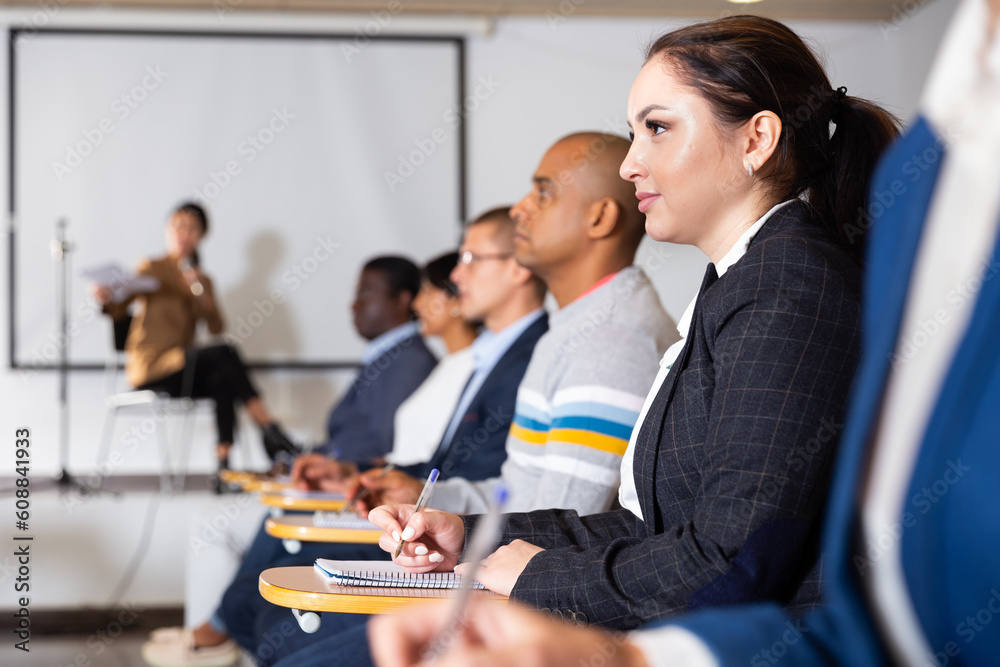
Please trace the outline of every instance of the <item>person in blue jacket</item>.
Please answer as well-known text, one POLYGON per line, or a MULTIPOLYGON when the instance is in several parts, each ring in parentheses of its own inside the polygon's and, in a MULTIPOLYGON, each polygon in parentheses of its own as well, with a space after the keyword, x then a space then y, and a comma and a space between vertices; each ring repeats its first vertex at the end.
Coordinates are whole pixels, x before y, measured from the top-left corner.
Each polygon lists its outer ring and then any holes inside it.
MULTIPOLYGON (((683 665, 687 667, 764 666, 996 666, 1000 660, 1000 527, 996 507, 1000 476, 1000 247, 1000 42, 994 37, 1000 15, 999 0, 966 0, 957 11, 931 75, 916 121, 883 159, 872 185, 868 211, 858 221, 856 232, 870 231, 865 287, 863 356, 845 426, 826 518, 823 553, 826 565, 825 605, 798 619, 774 603, 701 611, 618 636, 544 619, 522 608, 491 604, 473 606, 461 627, 462 637, 436 665, 515 665, 532 656, 534 665, 683 665)), ((450 620, 447 606, 373 620, 370 630, 372 652, 379 666, 414 665, 450 620)))

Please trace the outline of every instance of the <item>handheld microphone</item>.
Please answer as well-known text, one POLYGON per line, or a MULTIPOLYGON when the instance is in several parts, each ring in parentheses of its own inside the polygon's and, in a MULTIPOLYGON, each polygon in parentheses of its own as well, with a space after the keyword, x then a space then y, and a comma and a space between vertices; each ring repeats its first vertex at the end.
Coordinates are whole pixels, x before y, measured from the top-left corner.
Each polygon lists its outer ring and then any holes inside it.
MULTIPOLYGON (((196 296, 201 296, 204 292, 204 287, 197 277, 189 284, 192 293, 196 296)), ((186 257, 180 260, 179 265, 180 270, 185 273, 190 269, 194 268, 194 265, 189 257, 186 257)))

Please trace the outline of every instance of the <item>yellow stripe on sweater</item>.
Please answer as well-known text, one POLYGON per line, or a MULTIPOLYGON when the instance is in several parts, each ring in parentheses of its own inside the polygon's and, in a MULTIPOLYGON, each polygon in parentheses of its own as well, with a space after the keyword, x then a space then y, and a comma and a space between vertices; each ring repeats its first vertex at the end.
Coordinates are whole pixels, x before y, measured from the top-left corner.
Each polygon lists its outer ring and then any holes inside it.
POLYGON ((613 454, 617 456, 623 456, 628 444, 628 440, 591 431, 576 429, 557 429, 549 431, 548 440, 580 445, 613 454))
POLYGON ((590 431, 577 429, 556 429, 546 432, 532 431, 516 424, 512 424, 510 428, 510 435, 518 440, 535 445, 544 445, 549 442, 559 442, 583 446, 623 457, 628 444, 627 440, 590 431))
POLYGON ((509 435, 529 444, 538 445, 544 445, 548 439, 549 431, 537 431, 525 428, 515 423, 512 423, 509 430, 509 435))

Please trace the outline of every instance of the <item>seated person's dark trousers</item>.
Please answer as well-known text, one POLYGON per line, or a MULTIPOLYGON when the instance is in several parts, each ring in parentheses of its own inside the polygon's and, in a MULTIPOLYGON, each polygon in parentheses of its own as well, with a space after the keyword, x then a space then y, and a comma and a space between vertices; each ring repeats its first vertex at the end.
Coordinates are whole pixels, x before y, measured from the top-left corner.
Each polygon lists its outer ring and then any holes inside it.
POLYGON ((242 404, 259 395, 249 378, 246 367, 237 350, 228 344, 187 349, 185 367, 169 376, 143 385, 136 389, 164 392, 174 397, 211 398, 215 404, 215 416, 219 443, 230 443, 234 441, 235 421, 235 402, 242 404))

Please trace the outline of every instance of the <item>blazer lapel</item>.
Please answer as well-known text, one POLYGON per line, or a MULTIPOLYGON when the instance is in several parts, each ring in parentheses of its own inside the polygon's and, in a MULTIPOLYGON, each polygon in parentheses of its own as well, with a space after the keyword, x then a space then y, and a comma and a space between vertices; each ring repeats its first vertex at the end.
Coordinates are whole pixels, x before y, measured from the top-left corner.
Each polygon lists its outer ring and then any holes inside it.
POLYGON ((643 517, 648 531, 652 534, 662 530, 662 521, 656 500, 657 469, 659 452, 662 441, 666 412, 676 390, 680 373, 686 366, 701 315, 702 297, 707 290, 718 278, 714 264, 709 263, 699 292, 684 346, 672 366, 664 382, 658 391, 642 424, 637 438, 634 471, 634 477, 643 517))
MULTIPOLYGON (((470 403, 465 413, 457 425, 450 441, 445 441, 443 437, 430 461, 425 465, 428 472, 434 468, 441 468, 444 460, 451 451, 452 444, 458 441, 463 429, 463 422, 467 416, 470 410, 475 409, 478 397, 478 393, 470 403)), ((460 394, 460 398, 464 395, 475 374, 473 371, 460 394)), ((487 377, 482 386, 486 386, 489 381, 489 377, 487 377)), ((478 391, 481 393, 482 389, 478 391)))
MULTIPOLYGON (((523 346, 529 344, 534 347, 538 340, 548 329, 548 315, 543 312, 539 318, 534 322, 515 340, 490 372, 471 401, 465 415, 463 415, 450 441, 446 442, 442 439, 427 469, 440 468, 463 433, 465 420, 469 411, 478 408, 479 399, 485 389, 491 385, 491 381, 506 370, 513 362, 523 346)), ((465 387, 473 380, 471 375, 465 387)))

